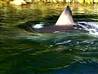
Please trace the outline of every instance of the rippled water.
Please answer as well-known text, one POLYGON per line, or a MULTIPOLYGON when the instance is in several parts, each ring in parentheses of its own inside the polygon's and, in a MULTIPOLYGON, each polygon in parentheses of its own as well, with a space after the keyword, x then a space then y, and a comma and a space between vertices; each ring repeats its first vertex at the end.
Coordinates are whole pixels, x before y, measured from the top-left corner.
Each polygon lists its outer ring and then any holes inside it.
MULTIPOLYGON (((24 26, 22 26, 22 28, 17 27, 16 24, 17 22, 17 25, 25 25, 26 23, 24 22, 28 21, 33 24, 41 22, 40 21, 46 21, 47 24, 47 21, 49 26, 52 23, 50 22, 54 23, 58 16, 55 12, 55 10, 49 10, 51 11, 46 11, 50 13, 53 12, 54 12, 55 16, 46 16, 43 14, 46 17, 42 19, 41 20, 38 14, 38 17, 37 14, 38 13, 33 13, 33 15, 31 16, 35 16, 36 14, 36 18, 33 17, 35 21, 28 20, 25 18, 27 15, 29 19, 30 17, 31 12, 25 15, 24 19, 23 16, 19 16, 19 14, 16 18, 17 11, 16 15, 13 11, 10 12, 13 12, 13 14, 12 13, 7 16, 8 15, 4 15, 1 20, 0 25, 1 23, 0 32, 0 74, 42 74, 98 74, 98 37, 92 36, 90 35, 86 32, 77 30, 72 32, 73 31, 69 32, 62 33, 64 32, 58 33, 32 33, 27 30, 26 31, 24 26), (15 25, 14 27, 10 25, 15 25), (13 16, 9 16, 12 15, 15 15, 13 16), (53 18, 53 20, 50 19, 53 18), (14 20, 16 19, 17 21, 14 20), (20 19, 21 17, 21 21, 20 19), (12 20, 13 18, 13 22, 12 20), (39 18, 40 20, 39 22, 39 18)), ((95 23, 98 19, 96 16, 98 15, 96 14, 94 14, 94 12, 97 12, 95 8, 93 14, 83 15, 74 15, 75 20, 81 21, 95 21, 95 23)), ((75 10, 74 13, 78 12, 78 10, 75 10)), ((36 10, 32 12, 37 12, 37 10, 36 10)), ((59 12, 60 11, 56 12, 59 13, 59 12)), ((49 15, 51 14, 47 14, 49 15)))

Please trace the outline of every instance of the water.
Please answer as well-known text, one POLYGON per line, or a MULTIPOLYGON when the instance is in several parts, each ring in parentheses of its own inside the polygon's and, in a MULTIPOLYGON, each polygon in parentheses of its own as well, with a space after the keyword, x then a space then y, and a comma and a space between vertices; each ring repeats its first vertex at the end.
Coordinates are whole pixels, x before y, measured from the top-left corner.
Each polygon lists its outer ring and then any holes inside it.
MULTIPOLYGON (((9 6, 9 10, 2 11, 1 22, 0 21, 1 26, 0 27, 0 74, 43 74, 98 74, 98 50, 98 37, 95 37, 88 34, 88 32, 77 30, 70 32, 62 33, 64 32, 58 33, 34 33, 30 32, 25 26, 22 26, 26 24, 23 23, 30 21, 29 24, 38 24, 41 22, 47 23, 47 25, 49 25, 53 24, 56 20, 58 16, 57 13, 61 12, 60 11, 56 11, 51 9, 50 11, 45 10, 45 13, 47 14, 39 15, 38 9, 35 10, 31 9, 29 13, 24 10, 28 10, 26 7, 22 8, 22 10, 17 9, 17 12, 14 12, 15 8, 12 11, 9 6), (22 25, 21 28, 19 28, 21 27, 16 25, 22 25), (33 15, 31 12, 32 10, 33 12, 33 15), (35 18, 31 16, 36 16, 35 18), (20 11, 24 11, 25 12, 20 12, 20 11), (30 20, 33 18, 33 21, 30 20), (50 19, 53 18, 53 20, 50 19), (8 14, 5 13, 10 13, 8 14)), ((97 16, 96 12, 97 8, 92 12, 94 14, 87 14, 89 13, 89 9, 85 14, 85 18, 84 19, 84 14, 80 12, 86 12, 84 11, 80 11, 76 10, 75 9, 74 14, 77 13, 78 11, 78 15, 76 16, 74 15, 75 21, 79 20, 80 21, 90 21, 97 22, 98 18, 95 16, 97 16), (83 15, 81 15, 79 14, 83 14, 83 15)))

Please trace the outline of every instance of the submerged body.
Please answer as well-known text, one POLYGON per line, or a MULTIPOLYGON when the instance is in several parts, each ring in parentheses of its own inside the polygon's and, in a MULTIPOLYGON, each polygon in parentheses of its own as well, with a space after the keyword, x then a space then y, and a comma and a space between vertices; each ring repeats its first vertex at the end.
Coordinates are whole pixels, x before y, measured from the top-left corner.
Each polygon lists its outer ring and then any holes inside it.
POLYGON ((73 30, 73 27, 75 24, 72 17, 72 13, 70 8, 68 5, 61 14, 56 23, 54 24, 56 25, 45 26, 42 24, 37 24, 33 26, 32 25, 32 30, 36 32, 50 32, 54 33, 55 32, 63 32, 73 30))
POLYGON ((46 32, 50 33, 61 32, 70 31, 74 29, 73 26, 67 26, 69 25, 65 26, 57 26, 53 25, 55 26, 47 26, 43 28, 34 29, 33 27, 33 31, 36 32, 46 32))

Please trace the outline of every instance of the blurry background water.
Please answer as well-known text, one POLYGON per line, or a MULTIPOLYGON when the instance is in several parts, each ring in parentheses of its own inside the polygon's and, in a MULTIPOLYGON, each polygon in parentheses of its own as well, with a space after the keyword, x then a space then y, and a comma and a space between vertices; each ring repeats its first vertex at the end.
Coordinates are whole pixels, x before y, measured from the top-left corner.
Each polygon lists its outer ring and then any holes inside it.
MULTIPOLYGON (((64 8, 67 4, 61 3, 57 4, 45 3, 34 3, 36 4, 32 4, 20 6, 15 6, 9 5, 5 6, 1 6, 0 11, 0 74, 46 74, 98 74, 98 38, 92 36, 87 33, 81 31, 77 31, 62 33, 33 33, 25 30, 23 25, 30 24, 40 23, 42 22, 46 24, 46 25, 50 25, 56 22, 57 19, 64 8), (22 25, 22 28, 18 28, 21 27, 17 25, 22 25)), ((79 4, 75 3, 77 4, 68 4, 70 5, 73 12, 73 16, 75 21, 89 21, 98 22, 98 4, 93 4, 89 5, 85 4, 79 4)))

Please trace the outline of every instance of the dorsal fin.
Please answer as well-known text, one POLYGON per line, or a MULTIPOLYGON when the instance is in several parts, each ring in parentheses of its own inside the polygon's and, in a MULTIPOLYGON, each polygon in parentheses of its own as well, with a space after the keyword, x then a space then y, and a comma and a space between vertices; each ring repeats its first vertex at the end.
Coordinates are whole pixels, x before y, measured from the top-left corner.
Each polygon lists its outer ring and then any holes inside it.
POLYGON ((72 17, 72 12, 69 6, 67 6, 61 14, 57 21, 55 25, 59 25, 57 26, 64 25, 74 25, 75 24, 72 17))

